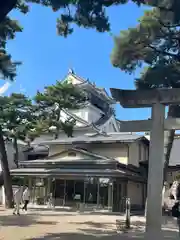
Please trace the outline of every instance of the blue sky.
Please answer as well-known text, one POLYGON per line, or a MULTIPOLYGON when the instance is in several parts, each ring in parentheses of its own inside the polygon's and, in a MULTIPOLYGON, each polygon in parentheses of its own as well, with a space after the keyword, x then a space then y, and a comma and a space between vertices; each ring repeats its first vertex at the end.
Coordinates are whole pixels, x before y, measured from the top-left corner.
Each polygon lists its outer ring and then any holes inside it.
MULTIPOLYGON (((32 5, 28 14, 24 15, 14 11, 11 14, 12 17, 18 19, 24 29, 23 33, 18 33, 16 39, 8 42, 8 52, 12 54, 14 60, 19 60, 23 62, 23 65, 19 67, 18 76, 15 83, 12 84, 7 93, 20 91, 30 96, 33 96, 37 90, 43 90, 44 86, 52 84, 57 80, 61 80, 66 75, 69 68, 73 68, 77 74, 83 77, 88 78, 99 86, 109 89, 111 87, 130 89, 134 88, 134 80, 135 76, 126 74, 118 69, 114 68, 111 64, 110 59, 110 55, 113 48, 113 39, 108 33, 98 33, 94 30, 88 30, 76 27, 74 33, 66 39, 56 35, 56 19, 59 13, 55 13, 50 9, 40 6, 32 5)), ((125 30, 136 25, 138 19, 143 13, 143 8, 139 8, 134 4, 131 3, 124 6, 108 8, 108 13, 110 20, 113 34, 119 34, 121 30, 125 30)), ((124 109, 118 106, 117 107, 117 117, 122 120, 137 119, 143 119, 149 117, 150 111, 147 109, 124 109)))

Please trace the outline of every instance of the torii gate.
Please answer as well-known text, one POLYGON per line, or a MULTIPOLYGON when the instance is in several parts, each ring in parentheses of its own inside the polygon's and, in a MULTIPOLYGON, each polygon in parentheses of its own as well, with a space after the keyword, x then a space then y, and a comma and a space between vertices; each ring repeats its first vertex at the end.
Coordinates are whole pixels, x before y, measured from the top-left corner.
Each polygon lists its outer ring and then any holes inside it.
POLYGON ((118 102, 125 108, 139 108, 152 107, 152 116, 151 120, 129 121, 125 121, 121 123, 121 132, 143 132, 150 131, 150 142, 149 161, 148 184, 147 206, 146 223, 146 239, 150 240, 155 239, 162 239, 162 232, 161 228, 162 220, 162 192, 163 178, 164 156, 164 131, 174 129, 180 129, 180 118, 176 119, 176 118, 165 119, 165 106, 172 104, 180 104, 180 89, 164 89, 142 90, 123 90, 111 88, 112 97, 118 102))

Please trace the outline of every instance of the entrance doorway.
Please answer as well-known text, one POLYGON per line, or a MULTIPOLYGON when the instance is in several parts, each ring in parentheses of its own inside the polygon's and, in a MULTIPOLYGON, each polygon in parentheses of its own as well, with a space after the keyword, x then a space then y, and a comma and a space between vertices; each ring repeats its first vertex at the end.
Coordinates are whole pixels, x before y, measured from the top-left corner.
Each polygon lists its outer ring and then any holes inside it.
POLYGON ((77 205, 77 200, 75 196, 79 195, 78 202, 83 204, 86 208, 91 209, 91 207, 94 209, 110 209, 112 206, 113 191, 112 180, 110 184, 110 179, 108 178, 87 177, 82 179, 57 179, 53 178, 31 179, 32 188, 32 192, 31 196, 32 196, 33 203, 40 204, 48 204, 50 196, 52 197, 52 201, 54 206, 62 206, 73 207, 77 205))
POLYGON ((121 202, 122 198, 121 189, 122 191, 121 187, 121 183, 117 181, 114 182, 113 197, 113 207, 112 211, 115 212, 121 212, 122 210, 122 200, 121 202))

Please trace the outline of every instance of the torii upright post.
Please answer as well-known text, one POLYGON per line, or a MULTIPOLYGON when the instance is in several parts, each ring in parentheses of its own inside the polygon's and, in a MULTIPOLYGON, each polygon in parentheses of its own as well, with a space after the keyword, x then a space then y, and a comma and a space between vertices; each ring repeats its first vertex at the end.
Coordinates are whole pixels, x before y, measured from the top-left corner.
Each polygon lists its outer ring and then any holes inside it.
POLYGON ((180 119, 165 119, 165 106, 172 104, 180 104, 180 89, 140 90, 129 90, 111 89, 112 96, 124 107, 129 108, 135 108, 152 107, 152 119, 150 120, 134 121, 122 122, 122 126, 121 131, 128 132, 139 132, 150 131, 150 144, 149 161, 148 184, 147 206, 146 223, 146 240, 158 239, 162 239, 162 233, 161 229, 162 219, 162 193, 163 179, 164 157, 164 130, 176 129, 180 129, 180 119))
POLYGON ((146 223, 146 227, 147 239, 161 239, 162 205, 162 194, 163 178, 164 156, 164 125, 165 109, 165 105, 157 103, 152 106, 152 127, 150 133, 150 142, 149 161, 148 184, 148 195, 147 202, 146 223))

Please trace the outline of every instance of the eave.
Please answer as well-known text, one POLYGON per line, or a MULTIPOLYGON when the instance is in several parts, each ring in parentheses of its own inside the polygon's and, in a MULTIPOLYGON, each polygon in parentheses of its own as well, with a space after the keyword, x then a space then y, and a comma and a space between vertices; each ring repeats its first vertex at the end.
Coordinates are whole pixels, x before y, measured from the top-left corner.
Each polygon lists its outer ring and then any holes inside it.
POLYGON ((136 180, 140 182, 146 182, 146 181, 143 177, 135 175, 131 175, 127 174, 126 173, 125 171, 117 170, 104 170, 100 169, 95 170, 89 169, 63 169, 54 169, 48 170, 43 168, 39 169, 41 168, 34 169, 36 168, 23 168, 21 169, 14 169, 9 172, 11 172, 11 176, 27 176, 36 177, 36 176, 44 178, 49 177, 61 177, 59 176, 66 178, 70 176, 73 177, 81 177, 85 178, 90 177, 100 177, 107 178, 105 177, 112 178, 120 178, 128 180, 136 180))

